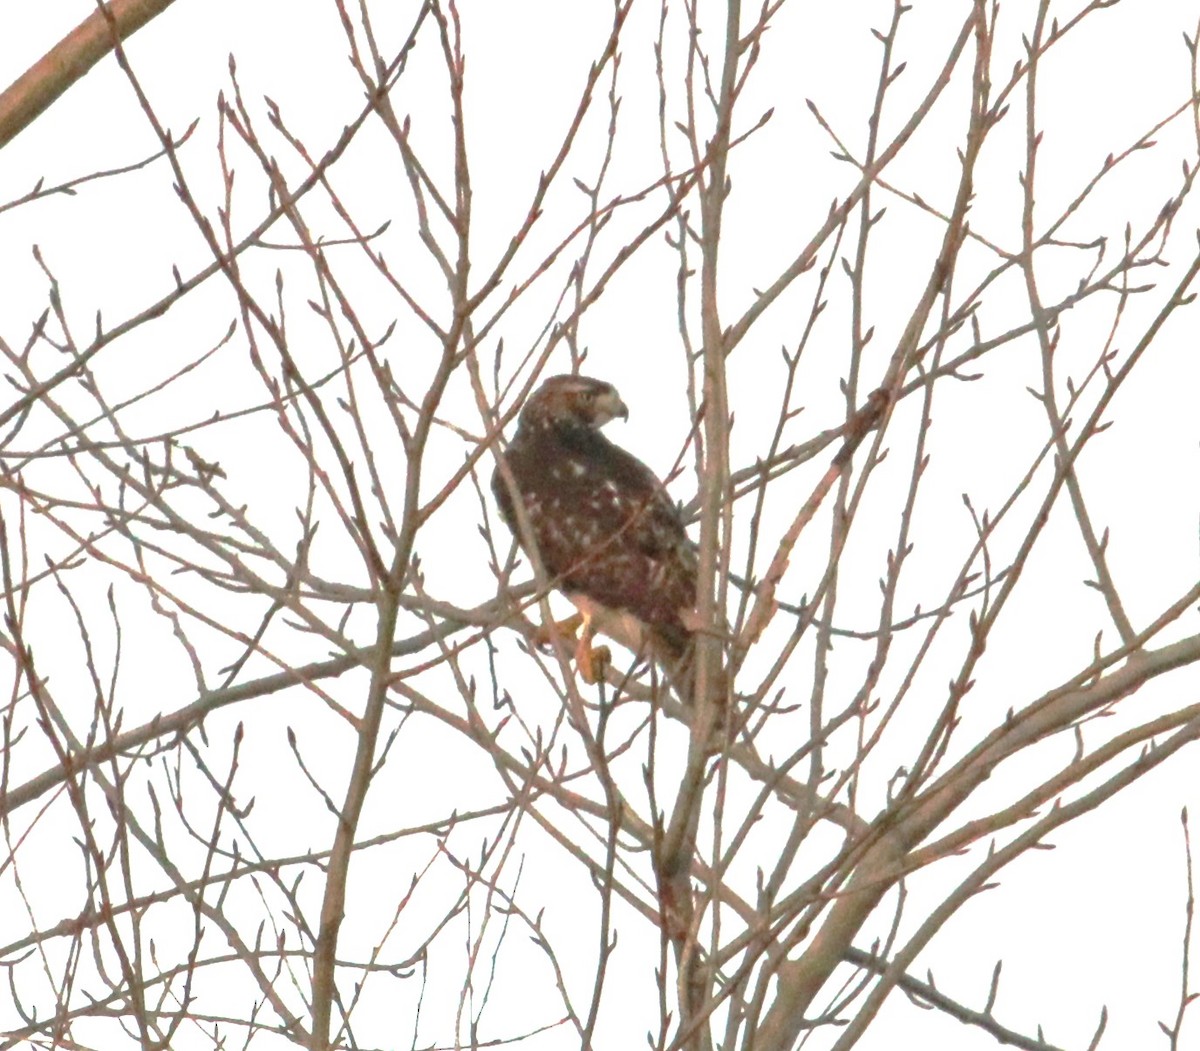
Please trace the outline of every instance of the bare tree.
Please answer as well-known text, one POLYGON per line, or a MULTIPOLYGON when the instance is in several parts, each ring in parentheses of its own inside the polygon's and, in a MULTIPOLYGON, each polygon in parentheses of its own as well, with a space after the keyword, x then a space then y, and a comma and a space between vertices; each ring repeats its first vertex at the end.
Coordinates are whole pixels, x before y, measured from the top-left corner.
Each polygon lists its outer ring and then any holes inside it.
MULTIPOLYGON (((1101 999, 1066 1005, 1079 1026, 1064 1044, 1037 1027, 1037 1005, 997 1006, 1001 976, 965 999, 927 973, 934 941, 966 908, 1012 909, 990 890, 1006 868, 1170 763, 1200 736, 1194 555, 1196 430, 1187 319, 1199 266, 1193 188, 1200 152, 1196 34, 1089 65, 1079 53, 1132 32, 1142 13, 1115 0, 887 5, 841 18, 783 2, 559 5, 527 36, 512 5, 331 3, 281 15, 273 52, 232 60, 211 110, 185 117, 147 69, 163 59, 128 37, 170 4, 104 4, 0 97, 0 143, 55 124, 58 97, 98 59, 112 67, 149 152, 37 178, 0 211, 48 238, 7 236, 5 267, 40 291, 3 307, 0 504, 4 677, 0 958, 8 991, 1 1046, 612 1047, 643 1039, 666 1049, 887 1046, 949 1018, 975 1046, 1104 1047, 1101 999), (642 428, 620 439, 662 471, 692 526, 701 572, 694 696, 680 700, 636 654, 619 655, 595 687, 581 682, 550 622, 561 601, 498 524, 487 484, 523 399, 546 374, 581 369, 619 385, 642 428), (91 214, 137 195, 120 228, 132 256, 125 307, 64 276, 91 214), (1170 66, 1175 95, 1127 136, 1104 91, 1154 67, 1170 66), (262 85, 287 69, 330 108, 317 113, 262 85)), ((1191 991, 1191 850, 1168 874, 1144 864, 1143 894, 1178 897, 1183 939, 1165 929, 1180 979, 1162 1035, 1182 1048, 1191 991)), ((208 16, 203 5, 176 4, 155 26, 183 38, 208 16)), ((1001 920, 1037 946, 1036 924, 1001 920)), ((962 968, 994 964, 986 943, 962 968)))

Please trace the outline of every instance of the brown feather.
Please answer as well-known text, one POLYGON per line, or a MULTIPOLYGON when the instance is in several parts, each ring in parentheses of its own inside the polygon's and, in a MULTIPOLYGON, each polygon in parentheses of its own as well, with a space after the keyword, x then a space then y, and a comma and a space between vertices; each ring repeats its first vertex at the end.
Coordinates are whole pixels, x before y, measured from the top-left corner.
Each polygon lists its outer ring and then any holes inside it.
MULTIPOLYGON (((656 475, 634 456, 608 440, 598 429, 613 416, 627 413, 610 384, 580 376, 556 376, 545 381, 526 403, 515 435, 504 454, 543 566, 555 586, 592 618, 595 627, 630 649, 648 654, 675 672, 691 648, 692 634, 684 620, 696 603, 696 559, 677 508, 656 475)), ((498 469, 491 482, 503 518, 524 548, 526 541, 519 527, 512 493, 498 469)))

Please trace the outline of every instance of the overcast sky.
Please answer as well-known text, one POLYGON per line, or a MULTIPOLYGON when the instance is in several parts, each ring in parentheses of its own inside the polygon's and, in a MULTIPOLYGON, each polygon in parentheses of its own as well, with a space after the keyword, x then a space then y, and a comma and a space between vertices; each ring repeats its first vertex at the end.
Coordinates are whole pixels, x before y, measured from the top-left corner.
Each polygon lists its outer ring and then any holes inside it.
MULTIPOLYGON (((1197 802, 1195 753, 1188 751, 1006 870, 1001 883, 946 924, 915 970, 970 1005, 982 1006, 995 960, 1006 961, 997 1014, 1011 1028, 1083 1049, 1105 1003, 1111 1011, 1104 1048, 1153 1047, 1176 1005, 1185 893, 1180 807, 1197 802)), ((777 17, 741 104, 741 131, 770 109, 772 119, 736 151, 722 249, 721 311, 736 320, 855 179, 808 102, 852 151, 862 150, 877 77, 878 41, 892 14, 889 3, 823 4, 791 0, 777 17)), ((364 105, 334 4, 328 0, 180 0, 128 43, 129 58, 160 122, 177 135, 200 122, 180 154, 193 192, 212 217, 222 202, 216 119, 217 93, 231 94, 230 55, 248 110, 287 174, 300 179, 305 167, 270 127, 268 97, 315 157, 327 150, 364 105)), ((162 163, 0 213, 0 338, 19 348, 48 303, 48 269, 58 281, 67 318, 81 341, 143 310, 211 259, 162 163)), ((540 175, 550 164, 612 16, 607 3, 461 2, 478 271, 502 253, 540 175)), ((1197 576, 1197 339, 1178 316, 1111 411, 1115 426, 1080 466, 1099 528, 1111 527, 1111 560, 1139 629, 1197 576)), ((1105 164, 1186 103, 1191 90, 1182 5, 1128 0, 1088 18, 1046 64, 1037 114, 1045 131, 1037 197, 1040 222, 1057 217, 1105 164)), ((994 512, 1037 453, 1039 360, 1032 338, 986 364, 984 379, 947 391, 931 429, 933 491, 916 518, 918 575, 903 596, 909 610, 944 588, 973 534, 961 495, 994 512)), ((689 433, 675 290, 677 258, 660 235, 627 264, 579 328, 589 371, 614 382, 632 413, 615 438, 665 476, 689 433)), ((950 208, 968 83, 959 75, 886 178, 904 196, 877 188, 874 207, 889 209, 865 288, 880 357, 863 389, 877 382, 922 284, 942 230, 911 198, 950 208)), ((1023 593, 981 668, 977 712, 1020 707, 1087 663, 1104 617, 1068 519, 1035 568, 1040 585, 1023 593)), ((125 76, 109 55, 3 150, 0 203, 47 184, 138 162, 158 146, 125 76)), ((382 129, 369 124, 331 175, 364 230, 392 223, 379 243, 413 294, 443 308, 446 287, 420 246, 402 168, 382 129)), ((217 277, 94 363, 114 399, 142 390, 221 340, 237 314, 227 288, 217 277)), ((1063 242, 1122 241, 1126 224, 1145 227, 1179 185, 1182 158, 1196 159, 1196 127, 1185 109, 1062 226, 1063 242)), ((779 346, 795 346, 812 281, 769 310, 730 364, 734 467, 751 465, 770 439, 782 380, 779 346)), ((635 0, 622 47, 620 126, 606 194, 635 194, 662 175, 653 46, 660 7, 635 0)), ((296 476, 249 422, 197 433, 192 445, 226 470, 231 497, 265 506, 263 520, 289 529, 296 476)), ((466 485, 418 548, 433 596, 467 605, 496 594, 478 533, 479 499, 466 485)), ((971 229, 1006 252, 1018 252, 1024 99, 1019 91, 978 180, 971 229)), ((262 400, 240 386, 245 346, 237 339, 192 378, 124 417, 135 435, 262 400)), ((968 8, 949 1, 913 4, 897 49, 907 65, 881 133, 894 134, 933 80, 968 8)), ((583 996, 595 916, 580 925, 563 887, 586 895, 587 879, 533 835, 522 890, 531 909, 540 897, 583 996)), ((392 98, 437 181, 453 176, 443 74, 433 48, 419 48, 392 98)), ((803 378, 812 392, 788 439, 799 441, 841 421, 847 298, 834 273, 827 328, 819 333, 803 378)), ((93 9, 88 0, 56 0, 2 16, 0 82, 9 83, 93 9)), ((364 277, 357 306, 374 334, 396 321, 388 358, 417 383, 431 371, 427 332, 385 287, 364 277)), ((989 1037, 916 1010, 897 993, 860 1047, 873 1051, 919 1038, 925 1046, 994 1047, 989 1037)), ((188 701, 189 677, 161 627, 165 656, 126 669, 130 724, 188 701)), ((501 319, 484 347, 490 364, 501 342, 509 378, 555 316, 554 285, 545 280, 501 319)), ((286 776, 264 765, 256 805, 285 853, 325 843, 306 826, 321 802, 277 789, 286 776)), ((434 784, 454 745, 414 752, 369 815, 386 828, 396 798, 437 815, 450 809, 434 784)), ((880 497, 877 534, 863 540, 863 574, 846 579, 846 626, 867 629, 878 614, 877 583, 897 506, 880 497)), ((1062 372, 1083 376, 1113 328, 1111 302, 1063 320, 1062 372)), ((286 251, 249 254, 246 271, 267 298, 276 267, 288 274, 292 334, 321 331, 307 310, 308 276, 286 251)), ((300 705, 286 717, 339 787, 352 751, 348 734, 323 748, 327 711, 300 705)), ((632 1046, 654 1021, 656 990, 632 981, 622 1017, 607 1018, 601 1046, 632 1046)), ((587 212, 569 178, 552 196, 528 252, 533 261, 587 212)), ((271 705, 212 718, 216 738, 242 718, 300 786, 281 742, 280 709, 271 705)), ((1123 725, 1195 700, 1200 677, 1190 671, 1138 696, 1123 725)), ((230 148, 237 161, 234 230, 251 229, 266 203, 253 158, 230 148)), ((1066 296, 1090 267, 1078 245, 1046 252, 1039 265, 1047 294, 1066 296)), ((1036 4, 1004 0, 996 78, 1017 62, 1036 4)), ((641 919, 624 916, 619 960, 644 979, 658 939, 641 919)), ((589 180, 603 157, 606 105, 589 116, 567 174, 589 180)), ((601 266, 663 203, 652 195, 622 208, 593 265, 601 266)), ((978 315, 986 336, 1021 320, 1021 284, 998 286, 978 315)), ((385 3, 372 12, 382 51, 390 54, 411 24, 413 4, 385 3)), ((908 885, 915 916, 968 871, 949 863, 908 885)), ((357 895, 385 894, 409 878, 394 854, 386 866, 365 864, 357 895)), ((785 599, 809 593, 825 549, 797 551, 785 599)), ((448 392, 448 413, 474 435, 483 431, 465 376, 448 392)), ((1146 278, 1170 284, 1190 261, 1191 233, 1178 234, 1167 265, 1146 278)), ((458 469, 466 442, 440 433, 435 464, 439 481, 458 469)), ((431 1020, 452 1005, 430 993, 421 1040, 447 1042, 454 1031, 431 1020)), ((991 248, 969 244, 963 273, 981 275, 996 263, 991 248)), ((78 905, 48 879, 44 923, 78 905)), ((310 219, 332 237, 346 236, 332 209, 313 200, 310 219)), ((1132 299, 1122 323, 1133 333, 1162 302, 1132 299)), ((881 793, 906 752, 898 740, 894 765, 881 760, 870 788, 881 793)), ((363 1013, 383 1020, 412 1002, 382 998, 363 1013)), ((902 485, 912 450, 897 439, 894 486, 902 485)), ((671 486, 680 501, 695 496, 695 476, 684 470, 671 486)), ((570 1032, 557 1029, 526 1046, 569 1047, 570 1032)), ((790 519, 789 504, 770 509, 764 530, 779 529, 790 519)), ((1046 763, 1071 752, 1073 740, 1046 744, 1046 763)), ((23 911, 10 932, 0 918, 0 944, 29 926, 23 911)), ((462 786, 464 801, 485 797, 492 783, 462 786)), ((897 417, 898 434, 915 434, 919 416, 897 417)), ((75 848, 48 835, 44 857, 75 848)), ((1064 24, 1084 4, 1052 4, 1064 24)), ((525 985, 510 973, 505 993, 519 1001, 525 985)), ((1191 204, 1176 220, 1188 232, 1198 224, 1191 204)), ((678 46, 667 57, 668 76, 681 70, 678 46)), ((1195 632, 1194 615, 1165 640, 1195 632)), ((570 369, 564 346, 550 371, 570 369)), ((339 695, 351 708, 361 681, 339 695)), ((817 475, 795 481, 798 499, 817 475)), ((855 663, 849 646, 831 659, 855 663)), ((281 226, 266 241, 289 242, 281 226)))

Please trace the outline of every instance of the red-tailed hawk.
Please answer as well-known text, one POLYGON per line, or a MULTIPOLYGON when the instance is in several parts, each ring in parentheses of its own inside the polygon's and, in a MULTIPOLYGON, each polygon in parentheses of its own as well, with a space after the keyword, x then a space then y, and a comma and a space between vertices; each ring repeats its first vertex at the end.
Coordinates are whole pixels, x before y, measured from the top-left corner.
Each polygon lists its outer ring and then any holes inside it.
POLYGON ((615 417, 627 418, 628 410, 611 384, 584 376, 564 375, 548 378, 528 399, 520 414, 516 434, 501 457, 508 470, 497 468, 491 484, 503 518, 527 553, 532 542, 550 583, 562 591, 583 616, 576 661, 585 680, 595 681, 590 635, 596 630, 663 665, 674 676, 690 656, 693 631, 686 626, 696 604, 697 563, 678 510, 661 482, 645 464, 607 439, 599 429, 615 417), (518 515, 506 473, 510 474, 523 515, 518 515))

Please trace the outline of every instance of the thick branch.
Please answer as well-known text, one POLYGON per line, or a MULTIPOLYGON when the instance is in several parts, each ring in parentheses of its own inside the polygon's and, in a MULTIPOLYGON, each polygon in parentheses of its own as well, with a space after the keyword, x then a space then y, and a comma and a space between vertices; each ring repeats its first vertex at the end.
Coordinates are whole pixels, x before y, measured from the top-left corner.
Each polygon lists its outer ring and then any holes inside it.
POLYGON ((102 58, 113 50, 115 39, 126 39, 169 6, 175 0, 113 0, 107 5, 107 12, 99 9, 82 22, 22 75, 0 95, 0 147, 4 146, 43 112, 102 58))

